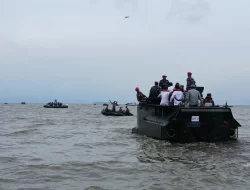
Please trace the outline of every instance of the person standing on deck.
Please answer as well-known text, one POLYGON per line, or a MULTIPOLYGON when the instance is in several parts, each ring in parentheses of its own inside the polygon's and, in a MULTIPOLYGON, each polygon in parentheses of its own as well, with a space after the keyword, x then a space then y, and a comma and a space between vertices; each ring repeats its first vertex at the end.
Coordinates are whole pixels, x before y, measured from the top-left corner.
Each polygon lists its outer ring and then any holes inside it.
POLYGON ((161 99, 160 105, 164 106, 168 106, 169 104, 169 98, 168 97, 170 92, 168 91, 168 87, 166 86, 164 86, 161 92, 161 93, 157 96, 162 98, 161 99))
POLYGON ((157 81, 155 81, 154 85, 155 83, 155 85, 151 87, 149 95, 149 98, 153 99, 157 98, 161 91, 161 88, 159 86, 157 81))
POLYGON ((137 92, 136 96, 139 103, 140 102, 146 101, 147 97, 141 92, 140 91, 138 87, 136 87, 135 90, 137 92))
POLYGON ((185 102, 189 104, 189 107, 198 107, 199 101, 199 99, 201 103, 202 102, 202 98, 201 97, 200 92, 195 89, 196 88, 195 85, 191 85, 190 88, 191 88, 187 93, 187 102, 185 102))
POLYGON ((195 85, 196 83, 194 79, 192 78, 192 74, 193 73, 189 72, 187 74, 188 77, 186 81, 187 81, 186 91, 188 91, 190 89, 191 85, 195 85))
POLYGON ((181 104, 184 98, 183 92, 182 92, 180 88, 179 83, 175 85, 175 89, 170 99, 170 102, 174 101, 174 105, 177 106, 181 104))
POLYGON ((165 85, 167 87, 172 86, 172 83, 170 82, 166 79, 168 77, 165 75, 162 76, 162 78, 164 79, 160 80, 159 85, 161 88, 162 90, 165 85))

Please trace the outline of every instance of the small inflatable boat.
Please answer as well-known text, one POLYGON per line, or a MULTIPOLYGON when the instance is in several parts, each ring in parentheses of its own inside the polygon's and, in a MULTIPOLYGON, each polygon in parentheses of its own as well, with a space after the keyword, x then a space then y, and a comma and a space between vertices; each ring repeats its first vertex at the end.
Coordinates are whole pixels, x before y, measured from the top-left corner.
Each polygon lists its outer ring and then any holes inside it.
POLYGON ((119 112, 115 112, 111 110, 107 111, 106 110, 102 110, 101 113, 106 116, 133 116, 133 114, 131 113, 119 112))

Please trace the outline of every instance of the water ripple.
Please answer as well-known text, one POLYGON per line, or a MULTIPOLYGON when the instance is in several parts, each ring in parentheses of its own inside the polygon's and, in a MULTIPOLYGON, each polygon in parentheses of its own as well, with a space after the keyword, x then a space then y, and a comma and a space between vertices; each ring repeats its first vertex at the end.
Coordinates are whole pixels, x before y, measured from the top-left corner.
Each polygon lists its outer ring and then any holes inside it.
POLYGON ((70 105, 69 109, 45 109, 39 104, 28 104, 24 106, 12 104, 12 105, 0 105, 0 125, 1 129, 0 136, 0 189, 13 190, 53 190, 80 190, 101 190, 134 189, 142 190, 185 189, 249 189, 250 185, 250 124, 249 119, 250 107, 233 107, 233 115, 243 126, 239 131, 239 141, 223 143, 197 143, 183 144, 160 141, 142 136, 131 134, 131 128, 136 125, 136 107, 130 107, 135 117, 106 117, 100 114, 102 106, 86 105, 70 105))

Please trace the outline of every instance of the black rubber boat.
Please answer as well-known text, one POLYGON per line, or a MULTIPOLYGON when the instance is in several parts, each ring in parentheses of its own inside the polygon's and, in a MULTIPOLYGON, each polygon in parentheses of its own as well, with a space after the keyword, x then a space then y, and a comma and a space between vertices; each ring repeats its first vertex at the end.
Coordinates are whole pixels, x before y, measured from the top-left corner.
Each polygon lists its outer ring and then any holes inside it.
POLYGON ((133 116, 133 114, 132 113, 128 113, 122 112, 123 113, 119 112, 114 112, 110 110, 108 111, 102 110, 101 113, 106 116, 133 116))
POLYGON ((146 102, 144 103, 140 103, 137 107, 137 127, 132 129, 132 133, 143 135, 157 139, 163 140, 167 140, 177 142, 188 142, 203 141, 208 142, 223 141, 234 140, 238 139, 238 127, 242 127, 234 118, 232 112, 230 108, 214 106, 215 107, 195 107, 167 106, 163 106, 152 104, 146 102))

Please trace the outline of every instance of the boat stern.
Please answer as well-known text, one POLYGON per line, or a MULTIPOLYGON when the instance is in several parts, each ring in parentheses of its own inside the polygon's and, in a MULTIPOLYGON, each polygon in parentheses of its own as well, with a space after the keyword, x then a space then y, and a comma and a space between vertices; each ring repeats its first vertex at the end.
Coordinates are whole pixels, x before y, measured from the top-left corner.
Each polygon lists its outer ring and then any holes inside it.
POLYGON ((200 107, 190 108, 171 106, 166 106, 150 105, 142 104, 137 107, 137 127, 132 130, 133 133, 144 135, 158 139, 174 141, 181 142, 204 141, 212 142, 213 141, 226 141, 238 138, 238 129, 241 125, 233 118, 232 112, 230 108, 216 107, 200 107))

